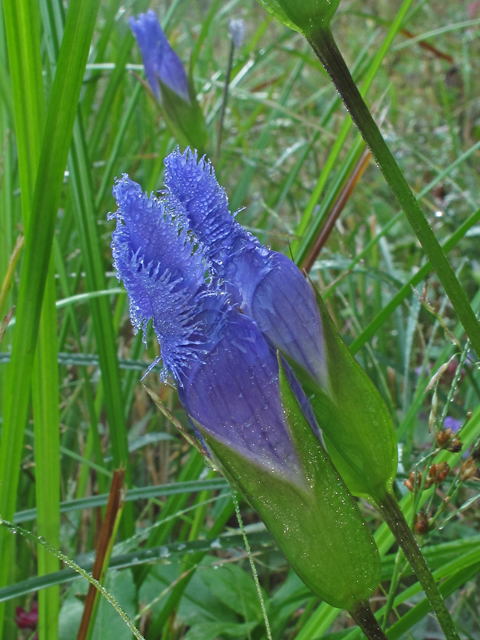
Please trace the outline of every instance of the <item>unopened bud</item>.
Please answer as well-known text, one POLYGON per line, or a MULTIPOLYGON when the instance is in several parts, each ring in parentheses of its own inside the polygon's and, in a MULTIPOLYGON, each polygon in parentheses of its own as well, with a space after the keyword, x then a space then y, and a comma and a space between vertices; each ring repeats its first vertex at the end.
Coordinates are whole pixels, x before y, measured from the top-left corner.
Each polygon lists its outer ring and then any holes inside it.
POLYGON ((460 471, 460 476, 462 483, 474 477, 476 474, 477 469, 475 464, 475 460, 471 456, 461 464, 460 471))
POLYGON ((415 517, 415 532, 419 535, 427 535, 429 528, 429 520, 427 516, 424 512, 419 512, 415 517))
POLYGON ((411 471, 409 475, 408 479, 404 480, 404 484, 410 492, 414 493, 413 492, 420 489, 421 484, 422 480, 422 476, 421 472, 411 471))
POLYGON ((260 4, 277 19, 284 24, 299 31, 308 37, 314 30, 328 26, 339 5, 339 0, 259 0, 260 4))

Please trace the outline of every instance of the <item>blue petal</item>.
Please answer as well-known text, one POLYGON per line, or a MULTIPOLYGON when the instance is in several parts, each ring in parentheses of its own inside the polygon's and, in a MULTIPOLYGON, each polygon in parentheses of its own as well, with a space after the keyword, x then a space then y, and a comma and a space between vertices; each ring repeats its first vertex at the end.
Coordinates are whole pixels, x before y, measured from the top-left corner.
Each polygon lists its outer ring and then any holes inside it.
POLYGON ((294 474, 298 473, 298 463, 289 435, 279 393, 278 366, 276 356, 252 320, 234 310, 229 316, 223 337, 204 359, 193 367, 179 392, 180 397, 190 416, 215 438, 261 464, 272 464, 294 474))
POLYGON ((182 62, 171 47, 161 27, 154 11, 150 10, 145 14, 139 14, 137 22, 133 17, 129 18, 129 23, 140 47, 147 79, 158 100, 161 101, 161 93, 158 79, 187 102, 190 103, 188 80, 182 62))
POLYGON ((454 418, 450 416, 446 416, 443 427, 446 429, 451 429, 453 433, 455 433, 459 431, 463 425, 463 422, 454 418))
POLYGON ((322 334, 322 325, 314 292, 310 284, 292 261, 282 254, 271 252, 271 268, 258 284, 251 298, 251 309, 246 311, 255 320, 259 327, 275 345, 301 365, 326 389, 328 384, 327 379, 325 350, 322 334))
POLYGON ((164 366, 164 379, 169 373, 178 380, 184 370, 188 369, 195 360, 202 357, 221 334, 225 321, 228 300, 213 283, 205 281, 208 274, 208 263, 202 250, 193 243, 182 223, 182 219, 177 217, 153 196, 148 197, 135 182, 124 176, 113 188, 119 209, 108 217, 117 219, 117 227, 112 236, 112 248, 118 278, 123 280, 130 299, 130 316, 135 329, 143 328, 153 318, 153 326, 159 342, 164 366))
POLYGON ((167 196, 174 206, 181 206, 188 221, 189 228, 196 233, 200 241, 206 246, 211 260, 218 263, 221 268, 222 255, 230 246, 234 232, 235 222, 228 209, 228 199, 225 191, 217 182, 214 169, 205 158, 198 159, 197 151, 193 152, 188 148, 182 155, 178 148, 164 159, 165 169, 164 182, 167 196))

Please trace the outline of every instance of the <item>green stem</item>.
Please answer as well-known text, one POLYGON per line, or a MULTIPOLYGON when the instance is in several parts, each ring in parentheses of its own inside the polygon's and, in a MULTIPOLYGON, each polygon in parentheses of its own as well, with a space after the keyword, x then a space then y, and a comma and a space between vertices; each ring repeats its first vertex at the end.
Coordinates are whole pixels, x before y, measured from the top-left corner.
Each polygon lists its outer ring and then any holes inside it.
POLYGON ((356 623, 362 630, 366 637, 370 640, 388 640, 385 634, 382 630, 372 611, 367 599, 356 604, 349 613, 356 623))
POLYGON ((221 150, 226 106, 228 98, 231 73, 233 65, 235 46, 233 39, 232 39, 230 48, 229 57, 227 65, 222 99, 218 129, 218 133, 215 157, 215 164, 218 164, 221 150))
POLYGON ((465 293, 418 203, 395 160, 360 93, 336 44, 330 27, 323 27, 312 32, 309 36, 309 41, 333 82, 353 120, 371 151, 388 184, 399 203, 438 276, 476 352, 480 355, 480 325, 473 312, 465 293))
POLYGON ((460 640, 453 621, 434 580, 429 568, 421 551, 397 501, 393 495, 387 492, 381 502, 375 504, 396 539, 417 577, 429 601, 447 640, 460 640))

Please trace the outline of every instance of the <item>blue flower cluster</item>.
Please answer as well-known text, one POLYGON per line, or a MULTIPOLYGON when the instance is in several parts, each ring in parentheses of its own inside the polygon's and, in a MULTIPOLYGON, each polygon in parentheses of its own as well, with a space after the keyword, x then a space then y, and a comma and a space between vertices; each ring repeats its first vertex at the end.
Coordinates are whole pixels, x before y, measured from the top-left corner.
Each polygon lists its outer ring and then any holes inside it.
MULTIPOLYGON (((297 461, 280 399, 277 349, 303 367, 320 382, 326 384, 325 360, 320 318, 313 290, 299 270, 288 258, 265 247, 239 224, 229 210, 226 192, 217 182, 214 170, 208 161, 188 149, 182 154, 177 150, 165 159, 165 189, 158 198, 144 194, 139 185, 125 176, 113 187, 119 210, 109 216, 117 220, 112 246, 117 276, 123 280, 130 299, 130 316, 135 329, 144 329, 151 319, 160 345, 164 380, 171 375, 177 383, 179 396, 193 424, 197 423, 220 442, 246 455, 260 465, 268 464, 300 479, 297 461)), ((290 372, 292 386, 314 431, 318 434, 312 412, 299 385, 290 372)))

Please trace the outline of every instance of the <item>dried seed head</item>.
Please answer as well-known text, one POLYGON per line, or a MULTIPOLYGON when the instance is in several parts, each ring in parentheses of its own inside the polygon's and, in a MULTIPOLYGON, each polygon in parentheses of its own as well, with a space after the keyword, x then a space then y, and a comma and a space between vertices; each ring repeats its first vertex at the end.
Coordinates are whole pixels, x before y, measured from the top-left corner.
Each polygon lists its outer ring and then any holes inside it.
POLYGON ((452 438, 452 430, 450 429, 441 429, 440 431, 439 429, 436 439, 437 447, 442 448, 443 448, 448 444, 449 444, 452 438))
POLYGON ((470 456, 470 457, 461 464, 460 471, 460 477, 463 483, 464 482, 472 478, 476 475, 477 470, 474 458, 470 456))
POLYGON ((425 487, 429 487, 434 484, 439 485, 445 480, 450 470, 449 466, 445 461, 440 463, 434 463, 429 469, 428 473, 428 477, 425 483, 425 487))
POLYGON ((404 484, 410 492, 414 493, 413 492, 420 489, 421 484, 422 480, 422 476, 421 472, 417 471, 411 471, 409 475, 408 479, 404 480, 404 484))
POLYGON ((457 437, 455 437, 450 443, 448 447, 447 446, 448 451, 450 451, 454 453, 457 453, 461 451, 463 444, 461 440, 457 437))

